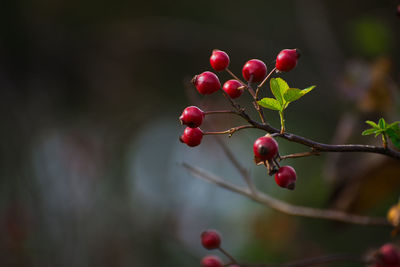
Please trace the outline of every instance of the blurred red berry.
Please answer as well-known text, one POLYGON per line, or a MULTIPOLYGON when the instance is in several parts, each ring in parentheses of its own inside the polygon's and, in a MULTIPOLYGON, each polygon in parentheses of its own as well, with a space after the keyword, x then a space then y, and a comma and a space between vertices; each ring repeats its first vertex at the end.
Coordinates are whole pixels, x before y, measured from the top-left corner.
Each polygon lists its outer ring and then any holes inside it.
POLYGON ((200 94, 207 95, 211 94, 217 91, 222 87, 218 78, 214 73, 207 71, 195 76, 192 80, 193 83, 200 94))
POLYGON ((201 264, 202 267, 221 267, 223 266, 223 262, 222 261, 218 256, 213 255, 209 255, 207 256, 206 256, 202 259, 201 264))
POLYGON ((223 84, 223 89, 232 99, 239 97, 243 93, 243 89, 237 89, 243 85, 238 81, 233 79, 231 80, 229 80, 223 84))
POLYGON ((256 59, 252 59, 248 61, 247 61, 242 70, 242 74, 245 80, 248 81, 251 79, 251 82, 261 82, 266 77, 267 73, 267 68, 264 62, 260 60, 256 59))
POLYGON ((191 147, 198 146, 201 142, 203 135, 203 133, 201 129, 199 128, 193 128, 187 127, 184 131, 183 135, 180 137, 180 141, 187 144, 187 145, 191 147))
POLYGON ((215 51, 214 49, 210 58, 210 63, 213 69, 217 71, 222 71, 226 69, 229 65, 230 61, 229 57, 226 52, 219 50, 215 49, 215 51))
POLYGON ((186 125, 191 128, 195 128, 200 126, 201 125, 205 115, 204 116, 204 112, 202 110, 195 106, 190 106, 186 108, 185 108, 180 117, 181 118, 179 118, 182 124, 186 125))
POLYGON ((293 167, 289 166, 281 166, 278 171, 275 175, 275 180, 277 184, 281 187, 291 189, 289 190, 294 190, 295 188, 295 184, 297 177, 296 173, 293 167))
POLYGON ((300 55, 299 51, 296 49, 283 49, 278 55, 276 61, 276 69, 280 71, 285 72, 292 70, 297 64, 297 61, 300 55))
POLYGON ((400 267, 400 252, 396 247, 391 244, 384 244, 379 250, 376 257, 376 267, 400 267))
POLYGON ((221 237, 219 233, 215 230, 209 229, 211 230, 206 230, 202 232, 201 237, 201 242, 204 248, 208 249, 210 250, 219 248, 221 243, 221 237))
POLYGON ((253 149, 254 155, 258 158, 263 161, 269 160, 275 157, 278 151, 278 144, 275 140, 275 139, 269 136, 264 136, 259 138, 255 141, 253 145, 253 149))

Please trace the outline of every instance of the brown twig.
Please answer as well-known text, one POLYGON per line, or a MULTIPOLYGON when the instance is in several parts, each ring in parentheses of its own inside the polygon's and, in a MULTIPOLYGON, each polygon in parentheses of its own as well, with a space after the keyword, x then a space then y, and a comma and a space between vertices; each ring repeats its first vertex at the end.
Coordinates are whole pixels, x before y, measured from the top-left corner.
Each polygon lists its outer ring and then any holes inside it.
POLYGON ((347 262, 351 262, 368 263, 368 261, 365 257, 357 255, 345 254, 333 254, 331 255, 327 255, 316 257, 299 260, 284 263, 278 264, 242 264, 239 266, 244 267, 300 267, 317 265, 325 263, 334 262, 343 262, 343 261, 347 262))
POLYGON ((312 151, 308 152, 297 153, 281 156, 279 157, 279 161, 290 158, 297 158, 310 156, 315 155, 319 155, 321 154, 317 151, 312 151))
POLYGON ((204 135, 212 135, 225 134, 229 134, 230 136, 234 133, 240 130, 250 128, 256 128, 252 125, 244 125, 240 126, 234 127, 224 131, 213 131, 203 132, 204 135))
POLYGON ((234 185, 217 176, 206 171, 198 167, 193 166, 186 163, 181 164, 194 176, 215 184, 230 191, 243 195, 259 203, 276 210, 289 215, 313 218, 333 220, 348 223, 370 226, 389 226, 389 224, 385 218, 379 218, 355 215, 346 213, 340 211, 323 209, 319 209, 293 205, 272 197, 270 195, 257 191, 255 195, 248 189, 234 185))
POLYGON ((241 112, 240 115, 252 125, 259 129, 263 130, 271 134, 275 134, 280 137, 292 142, 298 143, 312 148, 316 152, 358 152, 375 153, 385 155, 396 159, 400 159, 400 152, 389 148, 380 147, 368 145, 354 144, 334 145, 321 143, 308 139, 304 137, 286 132, 280 135, 280 130, 277 129, 268 124, 262 124, 255 121, 250 118, 245 112, 241 112))
POLYGON ((204 111, 204 115, 217 114, 237 114, 237 112, 232 110, 216 110, 214 111, 204 111))

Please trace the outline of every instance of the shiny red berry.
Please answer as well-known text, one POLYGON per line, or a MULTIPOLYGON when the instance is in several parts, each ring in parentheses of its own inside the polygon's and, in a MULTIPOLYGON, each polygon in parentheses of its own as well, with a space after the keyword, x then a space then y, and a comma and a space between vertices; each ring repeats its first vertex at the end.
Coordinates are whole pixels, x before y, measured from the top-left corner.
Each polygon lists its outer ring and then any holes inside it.
POLYGON ((233 79, 231 80, 229 80, 223 84, 223 89, 232 99, 239 97, 243 93, 243 89, 237 89, 243 85, 238 81, 233 79))
POLYGON ((214 49, 210 58, 210 63, 212 67, 215 71, 222 71, 226 69, 229 65, 230 61, 229 57, 226 52, 219 50, 215 49, 215 51, 214 49))
POLYGON ((213 255, 209 255, 204 257, 203 258, 201 262, 201 266, 204 267, 221 267, 223 266, 223 262, 222 261, 218 256, 213 255))
POLYGON ((259 138, 254 142, 253 147, 254 155, 258 158, 263 161, 269 160, 275 157, 278 151, 278 144, 275 140, 275 139, 269 136, 264 136, 259 138))
POLYGON ((296 173, 293 167, 289 166, 281 166, 278 171, 275 175, 275 180, 277 184, 281 187, 291 189, 289 190, 294 190, 295 188, 295 184, 297 177, 296 173))
POLYGON ((221 237, 219 233, 215 230, 209 229, 211 230, 206 230, 202 232, 201 237, 201 242, 204 248, 208 249, 210 250, 219 248, 221 243, 221 237))
POLYGON ((261 82, 266 77, 267 73, 267 68, 264 62, 260 60, 256 59, 252 59, 248 61, 247 61, 245 65, 243 66, 242 73, 245 80, 248 81, 255 82, 261 82))
POLYGON ((203 133, 201 129, 199 128, 194 128, 186 127, 182 136, 180 137, 180 141, 187 144, 187 145, 191 147, 198 146, 201 142, 203 135, 203 133))
POLYGON ((193 83, 200 94, 207 95, 211 94, 219 90, 221 86, 220 82, 218 78, 214 73, 207 71, 195 76, 192 80, 193 83))
POLYGON ((195 106, 190 106, 186 108, 185 108, 182 114, 179 118, 182 124, 186 125, 191 128, 195 128, 200 126, 201 125, 205 115, 203 111, 197 107, 195 106))
POLYGON ((400 267, 400 253, 396 248, 396 247, 391 244, 384 244, 379 250, 376 257, 376 267, 400 267))
POLYGON ((283 72, 287 72, 291 70, 297 65, 297 61, 300 56, 299 50, 295 49, 283 49, 278 55, 276 61, 276 69, 283 72))

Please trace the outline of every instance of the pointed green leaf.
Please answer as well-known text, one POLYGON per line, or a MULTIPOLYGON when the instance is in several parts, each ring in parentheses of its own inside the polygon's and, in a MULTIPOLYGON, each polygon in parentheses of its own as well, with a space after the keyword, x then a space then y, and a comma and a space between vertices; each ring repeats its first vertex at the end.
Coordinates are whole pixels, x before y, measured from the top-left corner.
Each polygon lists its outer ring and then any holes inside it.
POLYGON ((368 135, 375 134, 377 130, 375 129, 368 129, 364 131, 363 130, 362 135, 368 135))
POLYGON ((303 94, 304 95, 308 93, 316 87, 315 85, 308 87, 302 90, 303 94))
POLYGON ((388 128, 386 132, 394 146, 399 149, 400 149, 400 129, 398 125, 398 123, 396 126, 388 128))
POLYGON ((384 119, 382 117, 380 120, 379 118, 378 125, 380 129, 385 129, 387 124, 386 123, 384 119))
POLYGON ((385 127, 389 129, 390 128, 395 128, 393 129, 398 128, 398 123, 399 125, 400 121, 395 121, 397 122, 394 122, 386 126, 388 127, 385 127))
POLYGON ((271 109, 274 110, 281 110, 281 105, 276 99, 272 98, 264 98, 259 101, 258 102, 259 105, 265 108, 271 109))
POLYGON ((279 78, 271 78, 270 83, 271 90, 277 101, 278 101, 283 107, 284 101, 283 95, 285 92, 289 87, 287 83, 283 79, 279 78))
POLYGON ((368 120, 365 122, 374 128, 377 129, 379 129, 379 127, 375 122, 368 120))
POLYGON ((287 89, 283 96, 285 101, 288 102, 292 102, 298 99, 304 95, 302 91, 302 90, 295 88, 290 88, 288 89, 287 89))

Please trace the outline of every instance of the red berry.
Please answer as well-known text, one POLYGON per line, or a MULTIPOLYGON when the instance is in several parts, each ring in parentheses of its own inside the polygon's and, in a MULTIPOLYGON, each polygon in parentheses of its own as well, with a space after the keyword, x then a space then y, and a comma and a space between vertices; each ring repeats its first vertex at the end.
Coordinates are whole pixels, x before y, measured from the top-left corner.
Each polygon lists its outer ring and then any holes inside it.
POLYGON ((218 256, 213 255, 209 255, 207 256, 206 256, 202 259, 201 264, 202 267, 221 267, 223 266, 223 262, 222 261, 218 256))
POLYGON ((233 99, 238 97, 243 93, 243 89, 237 89, 243 85, 238 81, 233 79, 232 80, 228 80, 228 81, 224 83, 223 88, 224 91, 233 99))
POLYGON ((376 266, 379 267, 400 267, 400 253, 396 248, 396 247, 391 244, 385 244, 379 249, 376 260, 376 266))
POLYGON ((219 50, 215 49, 215 51, 214 49, 210 58, 210 63, 213 69, 217 71, 221 71, 225 70, 228 66, 230 62, 229 56, 228 56, 226 52, 219 50))
POLYGON ((296 66, 298 58, 300 57, 300 52, 296 49, 283 49, 278 55, 276 61, 276 69, 283 72, 286 72, 291 70, 296 66))
POLYGON ((253 147, 254 154, 255 156, 263 161, 269 160, 275 157, 278 151, 278 145, 276 141, 272 137, 268 136, 264 136, 259 138, 254 142, 253 147))
POLYGON ((219 248, 221 243, 221 237, 219 233, 215 230, 206 230, 202 232, 201 237, 201 242, 204 248, 211 250, 214 249, 219 248))
POLYGON ((190 106, 186 108, 185 108, 182 114, 179 118, 182 124, 186 125, 191 128, 195 128, 200 126, 205 116, 203 111, 197 107, 195 106, 190 106))
POLYGON ((289 190, 294 190, 295 188, 295 184, 297 177, 296 173, 293 167, 289 166, 281 166, 278 171, 275 175, 275 180, 277 184, 281 187, 291 189, 289 190))
POLYGON ((194 128, 186 127, 182 136, 180 137, 180 141, 187 144, 187 145, 191 147, 198 146, 201 142, 203 135, 203 133, 201 129, 199 128, 194 128))
POLYGON ((251 79, 251 82, 261 82, 266 77, 267 73, 267 68, 264 62, 260 60, 256 59, 252 59, 248 61, 247 61, 245 65, 243 66, 242 73, 245 80, 248 81, 251 79))
POLYGON ((220 82, 218 78, 214 73, 207 71, 195 76, 192 80, 193 83, 200 94, 207 95, 211 94, 219 90, 221 86, 220 82))

